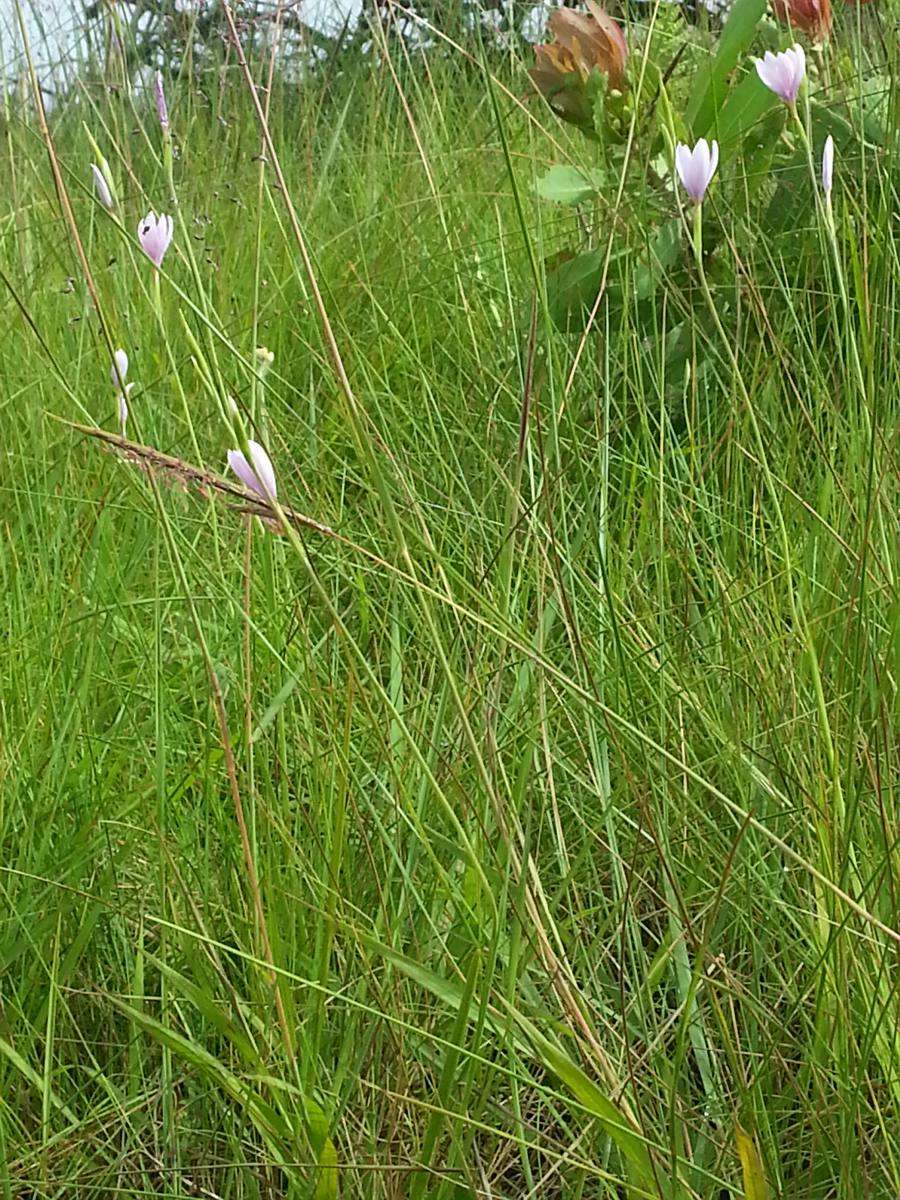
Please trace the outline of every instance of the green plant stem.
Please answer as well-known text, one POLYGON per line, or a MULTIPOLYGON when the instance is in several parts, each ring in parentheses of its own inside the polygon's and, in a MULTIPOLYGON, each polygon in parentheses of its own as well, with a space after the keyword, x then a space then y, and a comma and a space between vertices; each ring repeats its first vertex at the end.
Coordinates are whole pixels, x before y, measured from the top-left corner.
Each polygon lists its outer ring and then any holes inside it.
POLYGON ((695 204, 693 215, 693 246, 696 266, 703 294, 713 322, 729 361, 751 425, 764 478, 780 536, 787 580, 787 590, 793 625, 799 632, 804 645, 815 692, 820 736, 825 753, 836 806, 839 814, 843 814, 844 807, 837 758, 829 721, 827 707, 815 645, 795 582, 792 551, 775 480, 769 465, 766 446, 751 398, 744 382, 736 351, 724 328, 709 286, 703 263, 702 244, 702 204, 695 204))
POLYGON ((203 457, 194 426, 191 410, 181 378, 181 374, 172 348, 163 311, 159 270, 154 267, 152 281, 152 297, 160 335, 162 339, 170 372, 180 399, 191 440, 193 452, 198 462, 203 462, 203 457))
POLYGON ((817 210, 822 214, 822 220, 833 261, 845 319, 845 329, 849 340, 854 373, 864 412, 868 388, 859 351, 857 338, 840 254, 831 196, 823 196, 813 154, 813 148, 807 127, 795 106, 790 110, 805 150, 808 168, 817 210))

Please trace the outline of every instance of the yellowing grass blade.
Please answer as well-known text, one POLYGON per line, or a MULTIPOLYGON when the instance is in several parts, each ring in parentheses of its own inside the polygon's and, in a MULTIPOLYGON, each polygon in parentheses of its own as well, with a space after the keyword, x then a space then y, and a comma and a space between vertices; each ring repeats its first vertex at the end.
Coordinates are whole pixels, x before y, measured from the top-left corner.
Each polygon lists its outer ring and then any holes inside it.
POLYGON ((762 1160, 754 1138, 739 1123, 735 1121, 735 1137, 743 1174, 744 1200, 767 1200, 768 1192, 762 1160))

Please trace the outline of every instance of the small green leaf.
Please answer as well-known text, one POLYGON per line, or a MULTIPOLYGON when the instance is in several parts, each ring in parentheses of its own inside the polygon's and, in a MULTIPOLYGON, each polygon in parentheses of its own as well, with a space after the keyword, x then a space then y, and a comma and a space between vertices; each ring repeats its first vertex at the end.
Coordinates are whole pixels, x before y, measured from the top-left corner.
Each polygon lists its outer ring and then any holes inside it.
POLYGON ((537 183, 538 196, 546 200, 567 204, 577 204, 589 199, 597 194, 598 188, 596 177, 592 180, 588 174, 570 166, 555 164, 537 183))
MULTIPOLYGON (((509 1014, 515 1026, 514 1041, 520 1050, 526 1049, 559 1079, 576 1105, 596 1118, 627 1162, 633 1186, 629 1190, 635 1195, 643 1195, 656 1185, 650 1149, 645 1141, 619 1108, 561 1048, 539 1031, 535 1024, 509 1005, 509 1014)), ((367 948, 384 956, 406 975, 457 1011, 470 1001, 466 990, 457 980, 450 981, 436 974, 408 957, 364 934, 361 939, 367 948)), ((675 1176, 662 1194, 680 1200, 683 1194, 680 1178, 675 1176)), ((487 1020, 488 1027, 496 1028, 495 1018, 489 1014, 487 1020)))
POLYGON ((528 1034, 539 1057, 566 1087, 573 1098, 589 1112, 593 1114, 633 1168, 640 1184, 649 1188, 654 1184, 653 1165, 647 1145, 624 1117, 623 1113, 572 1059, 545 1037, 529 1021, 528 1034))
POLYGON ((148 962, 152 964, 166 977, 172 987, 195 1005, 207 1021, 232 1043, 247 1065, 259 1065, 260 1055, 247 1037, 222 1010, 211 995, 189 979, 172 968, 162 960, 149 953, 146 956, 148 962))

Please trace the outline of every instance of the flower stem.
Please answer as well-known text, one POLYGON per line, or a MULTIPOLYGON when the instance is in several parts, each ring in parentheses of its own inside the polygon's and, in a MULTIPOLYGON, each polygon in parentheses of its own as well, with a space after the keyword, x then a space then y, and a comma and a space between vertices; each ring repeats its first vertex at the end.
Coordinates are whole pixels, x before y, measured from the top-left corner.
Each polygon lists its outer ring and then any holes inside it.
POLYGON ((817 209, 821 210, 826 238, 833 261, 845 319, 845 326, 850 346, 850 355, 863 409, 866 413, 867 386, 861 359, 839 247, 832 203, 830 194, 823 197, 821 193, 813 156, 812 146, 806 126, 794 108, 795 121, 805 148, 817 209))
POLYGON ((795 583, 790 542, 774 477, 769 466, 765 443, 752 401, 741 373, 736 351, 723 326, 705 274, 702 255, 702 203, 694 206, 693 229, 693 248, 700 285, 713 322, 733 370, 733 374, 751 425, 759 461, 779 532, 788 584, 788 597, 793 625, 801 635, 809 665, 815 694, 820 735, 833 787, 836 806, 841 817, 844 809, 841 785, 835 749, 828 718, 828 713, 815 645, 795 583))
POLYGON ((154 268, 152 288, 153 301, 160 333, 164 343, 170 371, 180 398, 190 434, 193 449, 198 462, 202 461, 202 456, 193 423, 191 411, 183 385, 179 368, 175 358, 167 332, 162 305, 160 278, 160 271, 154 268))

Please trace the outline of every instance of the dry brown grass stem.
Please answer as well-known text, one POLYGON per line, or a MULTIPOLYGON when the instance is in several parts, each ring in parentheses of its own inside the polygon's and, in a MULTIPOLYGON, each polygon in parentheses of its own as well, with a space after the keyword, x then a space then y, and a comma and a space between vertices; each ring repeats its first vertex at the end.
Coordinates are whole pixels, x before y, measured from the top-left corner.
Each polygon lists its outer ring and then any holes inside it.
MULTIPOLYGON (((274 510, 256 494, 241 487, 205 468, 199 467, 178 457, 166 454, 156 448, 132 441, 105 429, 64 421, 66 425, 87 437, 97 440, 123 460, 145 470, 153 469, 169 480, 194 489, 203 497, 217 493, 237 502, 236 512, 258 516, 276 529, 279 519, 274 510)), ((339 536, 332 528, 294 509, 281 505, 282 514, 296 527, 310 529, 324 536, 335 538, 339 536)))

